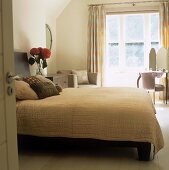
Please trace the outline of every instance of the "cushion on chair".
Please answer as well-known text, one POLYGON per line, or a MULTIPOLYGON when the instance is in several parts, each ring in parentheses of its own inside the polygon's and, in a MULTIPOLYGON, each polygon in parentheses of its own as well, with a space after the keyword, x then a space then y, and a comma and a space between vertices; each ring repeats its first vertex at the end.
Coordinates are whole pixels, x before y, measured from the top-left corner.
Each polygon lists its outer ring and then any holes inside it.
POLYGON ((72 74, 72 70, 59 70, 58 69, 57 74, 72 74))
POLYGON ((79 85, 78 88, 97 88, 99 86, 92 84, 88 84, 84 85, 79 85))
POLYGON ((67 74, 68 76, 68 87, 78 88, 79 86, 79 88, 86 87, 97 87, 101 85, 98 85, 98 73, 91 73, 86 71, 88 70, 59 70, 58 69, 57 74, 67 74))
POLYGON ((165 85, 159 84, 155 84, 155 91, 163 91, 165 87, 163 86, 165 85))
POLYGON ((88 76, 87 71, 88 70, 72 70, 72 73, 77 75, 78 83, 79 85, 84 84, 89 84, 88 76))

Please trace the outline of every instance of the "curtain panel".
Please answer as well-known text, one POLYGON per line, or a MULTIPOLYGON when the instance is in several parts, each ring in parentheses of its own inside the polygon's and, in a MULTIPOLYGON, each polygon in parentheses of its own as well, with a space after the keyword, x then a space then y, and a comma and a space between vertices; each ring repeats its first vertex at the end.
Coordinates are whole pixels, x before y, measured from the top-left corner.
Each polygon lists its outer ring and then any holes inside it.
POLYGON ((161 8, 160 12, 161 18, 161 38, 163 47, 169 50, 169 2, 165 2, 161 4, 161 8))
POLYGON ((88 71, 94 73, 99 73, 101 80, 100 78, 100 82, 102 85, 103 75, 103 71, 105 47, 105 15, 104 8, 101 4, 101 6, 89 6, 88 26, 88 52, 87 63, 88 71))

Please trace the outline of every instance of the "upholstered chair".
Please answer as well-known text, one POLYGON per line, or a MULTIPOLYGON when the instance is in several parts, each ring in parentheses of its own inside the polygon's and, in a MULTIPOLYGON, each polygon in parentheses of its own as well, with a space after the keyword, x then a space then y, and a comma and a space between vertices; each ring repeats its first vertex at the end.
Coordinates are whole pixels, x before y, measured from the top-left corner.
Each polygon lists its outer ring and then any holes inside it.
POLYGON ((57 74, 67 74, 68 76, 68 87, 71 88, 94 88, 99 87, 98 78, 98 73, 90 73, 85 70, 59 70, 58 69, 57 74))
POLYGON ((153 99, 155 105, 155 92, 158 92, 163 91, 163 95, 164 95, 164 91, 165 89, 164 85, 160 84, 156 84, 155 81, 156 76, 155 72, 142 72, 144 73, 140 73, 140 74, 137 81, 137 86, 139 89, 139 81, 141 77, 142 83, 142 87, 149 92, 150 91, 154 92, 153 93, 153 99))

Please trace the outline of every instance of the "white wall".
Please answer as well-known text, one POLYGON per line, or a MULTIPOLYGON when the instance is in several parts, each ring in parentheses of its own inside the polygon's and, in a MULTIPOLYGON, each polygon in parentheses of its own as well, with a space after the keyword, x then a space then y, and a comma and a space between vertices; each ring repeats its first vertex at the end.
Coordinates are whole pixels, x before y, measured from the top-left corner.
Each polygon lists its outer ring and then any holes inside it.
POLYGON ((48 61, 48 68, 47 66, 48 70, 48 74, 55 74, 56 72, 56 62, 57 64, 56 58, 57 60, 56 51, 56 18, 54 17, 48 17, 47 19, 46 17, 46 22, 50 27, 51 29, 53 42, 52 43, 52 51, 51 49, 52 54, 49 60, 48 61))
MULTIPOLYGON (((30 49, 34 47, 45 47, 46 45, 46 34, 45 29, 46 13, 44 0, 35 0, 37 1, 31 0, 26 1, 20 0, 13 0, 13 25, 14 45, 14 50, 17 51, 26 52, 29 54, 30 49)), ((30 70, 31 74, 32 75, 36 74, 36 66, 35 64, 32 66, 30 66, 30 70)), ((46 73, 46 68, 45 71, 46 73)))
POLYGON ((71 1, 58 18, 57 17, 56 24, 56 41, 57 69, 85 69, 87 65, 86 59, 87 53, 87 24, 88 14, 87 1, 85 0, 71 0, 71 1))
POLYGON ((50 25, 52 31, 53 37, 53 41, 52 56, 48 61, 48 72, 49 74, 57 72, 56 71, 56 19, 60 14, 63 10, 70 0, 13 0, 13 22, 14 32, 13 30, 14 36, 14 47, 15 51, 19 51, 28 52, 29 54, 29 50, 33 47, 46 47, 46 38, 45 25, 46 23, 50 25))
MULTIPOLYGON (((118 0, 120 1, 114 0, 71 0, 71 1, 58 18, 57 17, 56 24, 56 51, 57 59, 56 57, 57 63, 56 61, 57 69, 83 69, 87 68, 87 36, 88 14, 88 4, 106 3, 117 2, 126 2, 127 0, 118 0)), ((148 4, 143 3, 138 5, 148 8, 144 6, 150 5, 147 3, 148 4)), ((115 9, 120 5, 115 5, 114 7, 115 9)), ((134 0, 137 1, 142 1, 140 0, 134 0)), ((133 0, 128 0, 129 1, 133 2, 131 1, 133 0)), ((129 6, 132 7, 132 5, 129 6)))
POLYGON ((46 21, 45 14, 45 7, 44 0, 13 0, 13 17, 14 37, 14 49, 18 51, 24 51, 28 52, 32 47, 45 47, 46 43, 45 42, 45 19, 46 21))
POLYGON ((57 66, 56 65, 58 61, 57 62, 56 47, 56 40, 57 42, 56 35, 56 18, 61 14, 64 9, 68 4, 71 1, 69 0, 44 0, 46 1, 45 5, 46 11, 46 25, 47 23, 50 27, 51 28, 53 41, 52 46, 52 55, 50 59, 48 61, 48 74, 52 74, 56 73, 57 66))

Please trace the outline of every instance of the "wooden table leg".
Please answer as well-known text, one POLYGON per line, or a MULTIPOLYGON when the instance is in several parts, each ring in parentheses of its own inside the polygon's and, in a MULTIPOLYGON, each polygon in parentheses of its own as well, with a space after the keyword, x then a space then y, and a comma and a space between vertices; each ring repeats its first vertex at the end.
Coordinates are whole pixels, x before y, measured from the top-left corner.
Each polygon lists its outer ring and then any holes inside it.
POLYGON ((166 103, 167 105, 168 92, 168 72, 166 72, 166 103))
POLYGON ((139 83, 141 76, 140 72, 139 74, 139 77, 137 79, 137 88, 139 88, 139 83))

